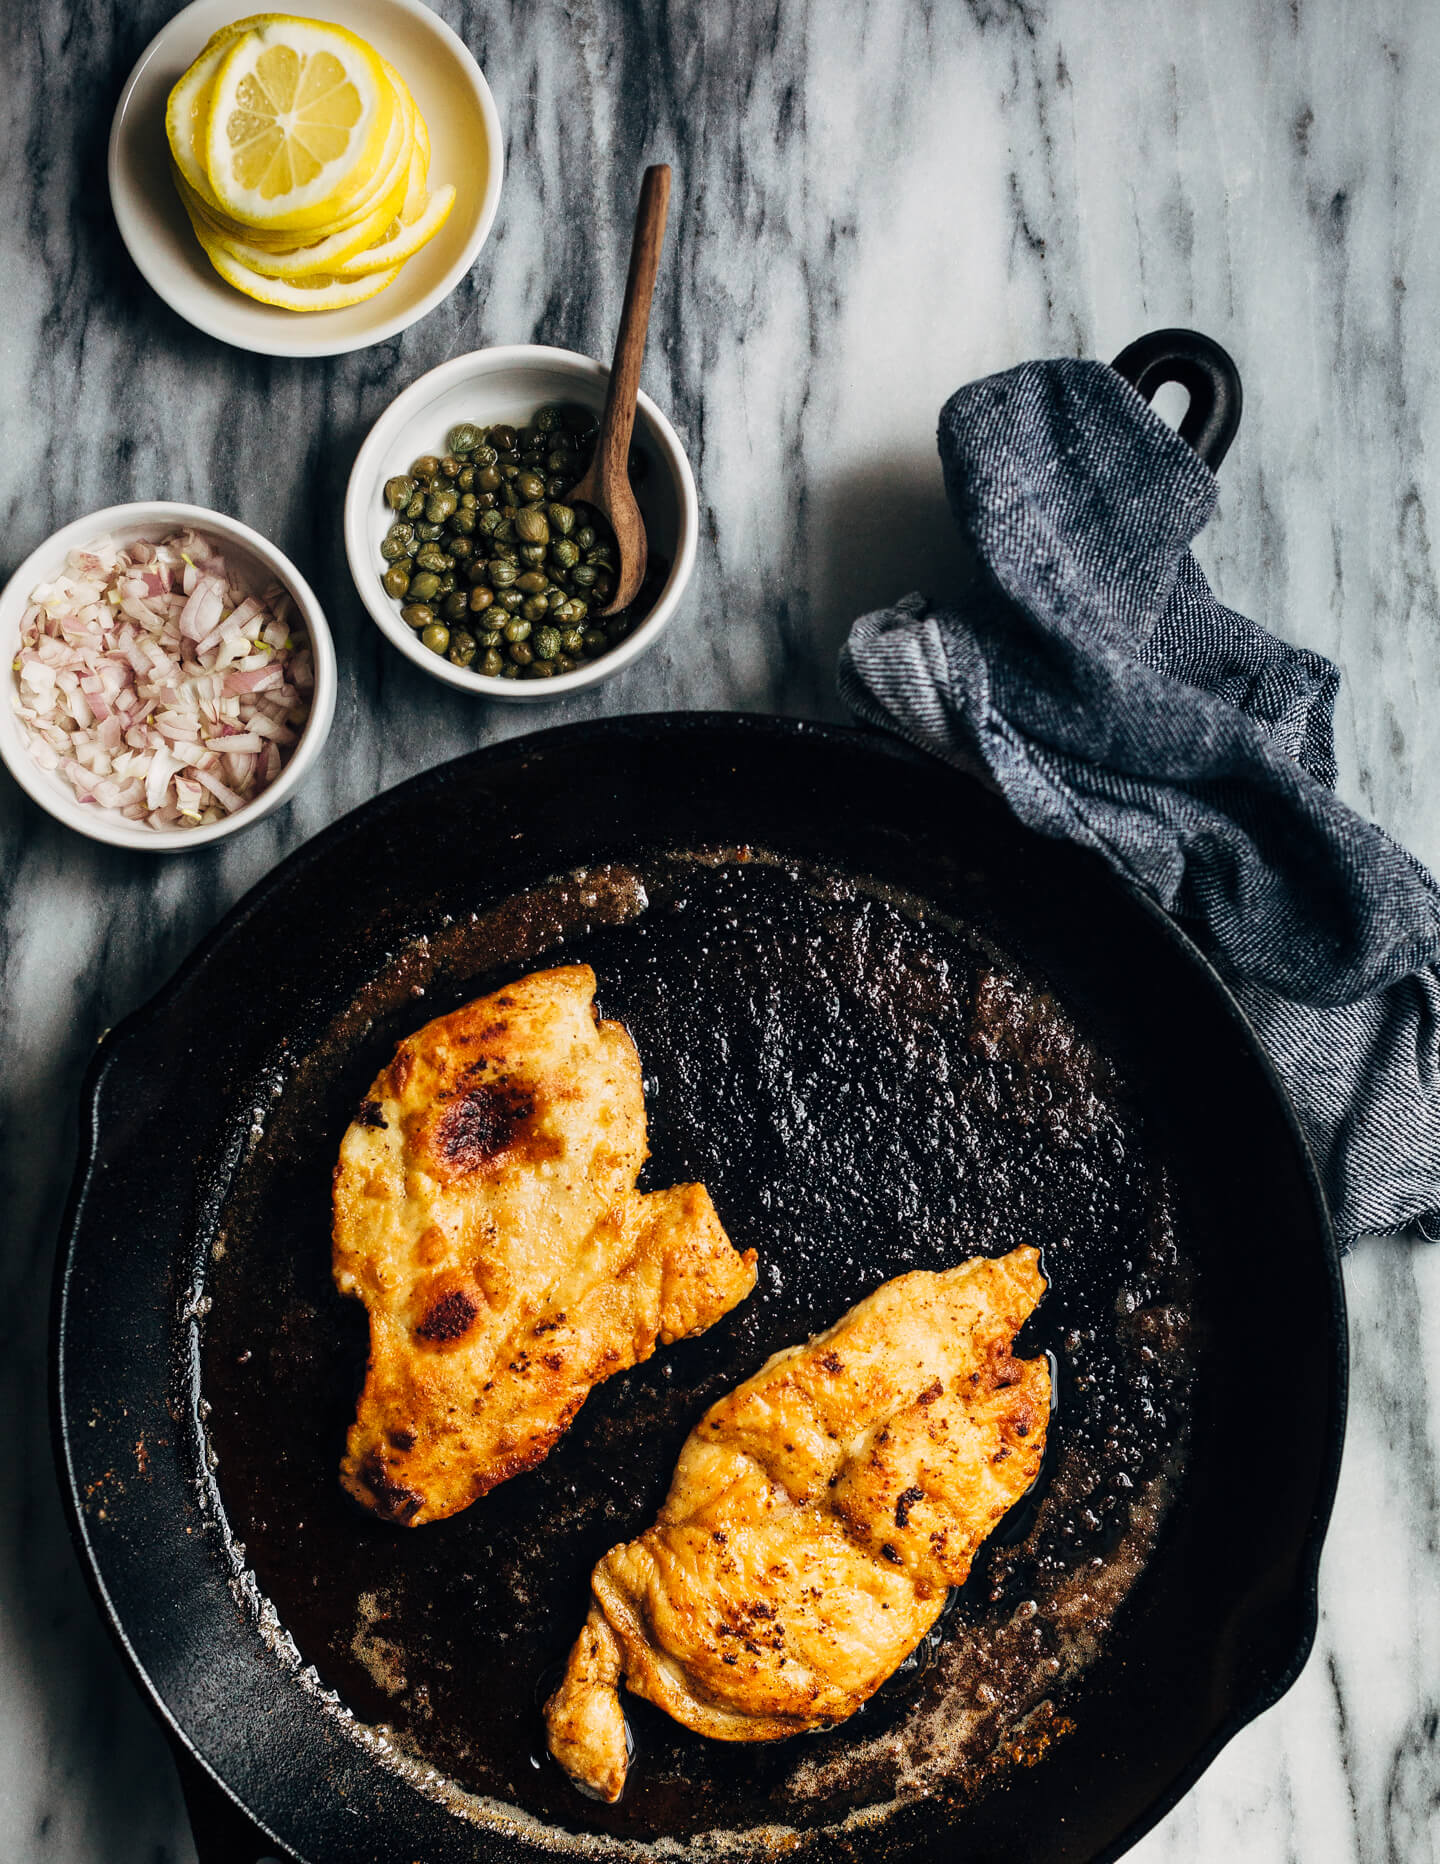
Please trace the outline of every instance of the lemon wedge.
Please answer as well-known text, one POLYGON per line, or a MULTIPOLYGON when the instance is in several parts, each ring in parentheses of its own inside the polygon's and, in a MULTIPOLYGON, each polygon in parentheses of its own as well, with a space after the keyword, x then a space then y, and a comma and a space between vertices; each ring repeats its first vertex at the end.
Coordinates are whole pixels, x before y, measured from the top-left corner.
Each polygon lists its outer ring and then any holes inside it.
POLYGON ((398 275, 400 266, 348 280, 318 273, 302 280, 271 278, 248 267, 217 244, 202 222, 192 213, 192 226, 214 269, 229 285, 262 304, 307 313, 342 309, 362 302, 384 290, 398 275))
POLYGON ((404 107, 374 51, 345 28, 323 22, 269 16, 225 46, 213 77, 203 167, 214 197, 225 214, 247 226, 278 231, 329 228, 374 184, 394 117, 404 107))

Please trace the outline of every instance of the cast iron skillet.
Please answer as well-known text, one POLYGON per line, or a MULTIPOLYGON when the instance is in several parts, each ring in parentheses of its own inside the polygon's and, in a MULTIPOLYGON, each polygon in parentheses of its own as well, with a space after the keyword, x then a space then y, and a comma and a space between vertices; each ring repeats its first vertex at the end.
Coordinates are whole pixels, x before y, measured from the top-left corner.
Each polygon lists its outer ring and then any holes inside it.
POLYGON ((74 1529, 103 1610, 177 1746, 203 1864, 285 1854, 314 1863, 637 1856, 648 1839, 723 1831, 707 1858, 768 1856, 777 1823, 799 1831, 799 1857, 969 1858, 1058 1863, 1116 1857, 1171 1806, 1230 1735, 1289 1686, 1314 1637, 1316 1568, 1344 1434, 1345 1326, 1337 1258, 1314 1172, 1285 1099, 1231 998, 1182 933, 1089 855, 1030 836, 974 782, 870 734, 779 720, 697 715, 613 720, 540 734, 457 760, 373 801, 303 848, 242 902, 159 997, 106 1039, 92 1069, 56 1299, 56 1438, 74 1529), (539 1760, 536 1700, 580 1619, 589 1562, 652 1517, 685 1431, 708 1399, 891 1273, 1026 1239, 1042 1241, 1053 1288, 1022 1345, 1055 1353, 1061 1399, 1045 1483, 959 1597, 934 1673, 896 1680, 863 1718, 811 1744, 733 1751, 637 1713, 637 1786, 614 1811, 586 1806, 539 1760), (340 1501, 332 1474, 363 1356, 363 1325, 329 1289, 324 1187, 349 1110, 402 1030, 537 962, 594 961, 604 1007, 634 1028, 646 1066, 655 1183, 704 1175, 737 1242, 758 1246, 768 1270, 751 1302, 716 1329, 599 1390, 547 1464, 441 1528, 397 1535, 340 1501), (994 1648, 1001 1708, 1009 1679, 1002 1646, 1036 1598, 1041 1630, 1093 1564, 1098 1589, 1130 1557, 1097 1649, 1037 1707, 1018 1693, 998 1759, 979 1754, 892 1804, 874 1754, 931 1710, 948 1653, 994 1648), (449 1788, 399 1769, 372 1731, 388 1721, 452 1778, 534 1822, 470 1817, 449 1788), (1137 1543, 1116 1485, 1173 1494, 1137 1543), (825 1777, 810 1801, 792 1791, 797 1759, 825 1777), (360 1628, 346 1618, 359 1589, 385 1602, 360 1628))

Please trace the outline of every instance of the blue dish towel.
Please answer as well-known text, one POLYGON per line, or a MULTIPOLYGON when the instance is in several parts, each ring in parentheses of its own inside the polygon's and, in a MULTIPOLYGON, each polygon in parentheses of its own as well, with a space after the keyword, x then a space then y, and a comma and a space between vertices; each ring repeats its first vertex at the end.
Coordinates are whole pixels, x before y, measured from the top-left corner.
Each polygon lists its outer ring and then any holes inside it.
POLYGON ((1340 1238, 1411 1227, 1440 1232, 1440 890, 1418 861, 1336 798, 1333 712, 1340 676, 1328 659, 1288 644, 1216 600, 1188 548, 1215 505, 1215 476, 1122 378, 1101 363, 1062 360, 1027 364, 960 389, 941 411, 939 443, 950 507, 973 556, 973 574, 955 610, 933 610, 917 595, 856 621, 841 657, 840 692, 856 714, 986 778, 1031 829, 1092 848, 1183 923, 1225 975, 1287 1086, 1321 1172, 1340 1238))

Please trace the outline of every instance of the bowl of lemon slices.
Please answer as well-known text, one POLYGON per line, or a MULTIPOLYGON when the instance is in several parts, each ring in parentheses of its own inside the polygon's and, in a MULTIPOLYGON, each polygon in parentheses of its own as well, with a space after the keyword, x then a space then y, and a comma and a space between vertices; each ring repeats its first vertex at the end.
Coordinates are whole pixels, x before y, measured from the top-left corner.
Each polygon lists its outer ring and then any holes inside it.
POLYGON ((117 222, 130 254, 157 293, 190 323, 238 347, 275 355, 311 356, 341 353, 389 339, 435 307, 473 265, 496 214, 503 168, 503 140, 494 101, 473 55, 450 28, 418 0, 324 0, 291 13, 239 14, 234 0, 194 0, 147 47, 124 89, 112 127, 108 173, 117 222))

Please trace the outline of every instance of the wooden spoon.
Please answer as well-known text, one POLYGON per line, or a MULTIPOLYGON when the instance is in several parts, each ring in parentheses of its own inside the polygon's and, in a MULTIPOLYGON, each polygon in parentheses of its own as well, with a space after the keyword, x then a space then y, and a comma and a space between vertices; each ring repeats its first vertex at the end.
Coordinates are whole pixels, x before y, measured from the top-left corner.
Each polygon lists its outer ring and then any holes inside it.
POLYGON ((640 373, 667 214, 671 174, 669 165, 655 165, 645 171, 635 223, 624 302, 607 395, 593 457, 586 473, 567 495, 568 503, 585 502, 603 513, 614 532, 617 545, 616 587, 611 602, 597 614, 611 615, 627 607, 635 599, 645 575, 648 551, 645 527, 630 484, 628 466, 640 373))

